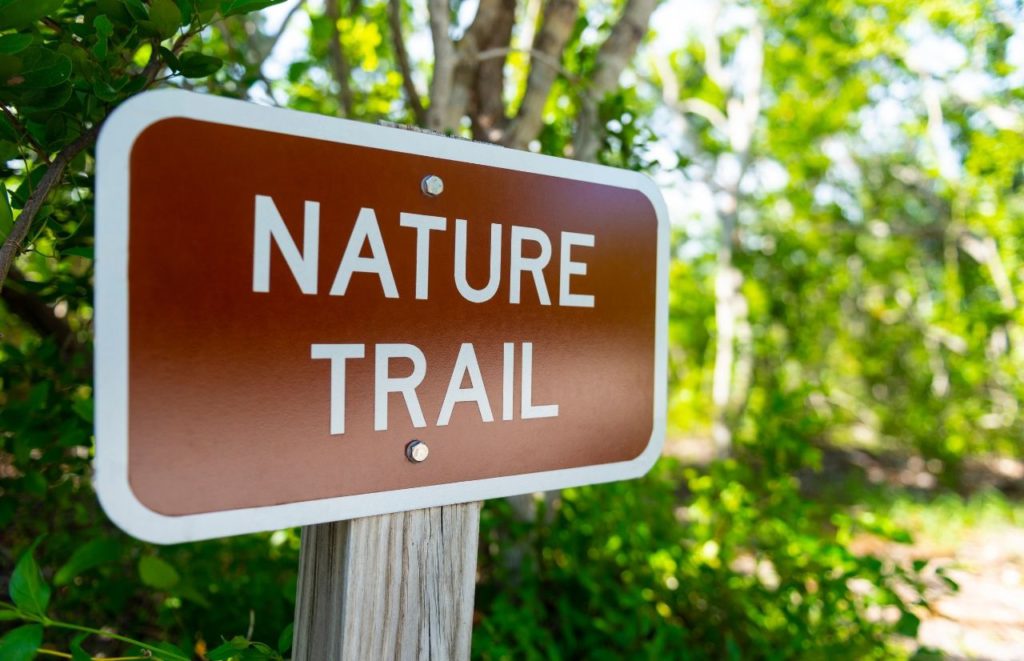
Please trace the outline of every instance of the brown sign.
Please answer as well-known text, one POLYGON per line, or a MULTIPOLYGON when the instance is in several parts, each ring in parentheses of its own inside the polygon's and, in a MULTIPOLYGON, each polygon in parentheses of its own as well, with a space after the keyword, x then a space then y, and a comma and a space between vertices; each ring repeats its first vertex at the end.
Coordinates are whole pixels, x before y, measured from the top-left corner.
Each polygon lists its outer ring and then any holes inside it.
POLYGON ((135 535, 158 541, 178 541, 630 477, 644 472, 656 458, 663 435, 666 223, 655 187, 641 175, 446 138, 283 111, 177 92, 143 94, 118 111, 104 131, 99 149, 97 325, 98 470, 101 498, 111 517, 135 535))

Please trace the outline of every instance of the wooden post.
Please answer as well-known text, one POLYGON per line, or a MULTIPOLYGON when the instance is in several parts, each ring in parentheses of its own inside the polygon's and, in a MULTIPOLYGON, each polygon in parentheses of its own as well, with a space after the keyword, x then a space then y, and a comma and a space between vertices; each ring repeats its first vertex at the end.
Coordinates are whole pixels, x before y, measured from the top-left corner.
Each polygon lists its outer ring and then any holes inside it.
POLYGON ((302 532, 295 617, 293 661, 359 661, 371 659, 469 659, 481 503, 475 502, 303 527, 302 532))

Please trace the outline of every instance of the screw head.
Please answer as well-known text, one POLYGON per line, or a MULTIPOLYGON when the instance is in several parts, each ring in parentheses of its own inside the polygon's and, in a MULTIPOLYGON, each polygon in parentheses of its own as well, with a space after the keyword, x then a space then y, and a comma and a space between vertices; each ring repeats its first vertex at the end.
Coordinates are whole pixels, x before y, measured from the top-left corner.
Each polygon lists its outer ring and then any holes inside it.
POLYGON ((438 175, 427 175, 421 182, 421 189, 424 194, 429 197, 438 197, 444 190, 444 182, 438 175))
POLYGON ((429 447, 424 443, 418 440, 414 440, 406 445, 405 452, 407 459, 413 463, 420 463, 426 460, 429 454, 429 447))

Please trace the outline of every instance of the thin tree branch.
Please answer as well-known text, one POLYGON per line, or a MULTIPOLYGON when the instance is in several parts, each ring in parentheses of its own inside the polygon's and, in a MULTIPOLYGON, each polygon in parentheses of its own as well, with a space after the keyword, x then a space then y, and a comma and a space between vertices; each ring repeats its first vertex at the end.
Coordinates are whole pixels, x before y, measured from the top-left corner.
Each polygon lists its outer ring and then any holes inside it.
MULTIPOLYGON (((472 23, 456 46, 456 63, 453 73, 452 84, 447 102, 443 107, 442 129, 455 130, 470 104, 476 89, 477 76, 480 66, 477 57, 478 52, 492 46, 496 35, 502 35, 506 26, 510 30, 514 17, 515 5, 514 0, 481 0, 476 14, 472 23)), ((505 46, 508 42, 503 37, 498 41, 505 41, 499 45, 505 46)))
MULTIPOLYGON (((661 80, 660 88, 663 102, 670 108, 681 114, 692 114, 706 119, 713 127, 724 135, 728 134, 728 119, 722 111, 709 102, 696 97, 680 100, 680 87, 678 78, 667 57, 661 57, 654 60, 654 66, 661 80)), ((654 81, 644 78, 645 82, 655 89, 659 87, 654 81)))
POLYGON ((480 51, 510 48, 515 20, 516 0, 503 0, 498 6, 498 10, 489 30, 476 43, 475 62, 468 63, 476 68, 475 98, 476 102, 472 127, 476 139, 492 142, 500 142, 503 138, 507 123, 505 98, 505 59, 491 58, 483 59, 478 56, 480 51))
POLYGON ((558 69, 547 66, 536 66, 532 61, 522 102, 505 138, 505 144, 515 148, 523 148, 539 134, 543 120, 543 110, 561 65, 560 60, 562 52, 572 32, 579 10, 579 0, 548 0, 543 11, 543 22, 532 50, 541 56, 535 56, 539 61, 552 60, 558 62, 558 69))
POLYGON ((22 124, 17 116, 12 113, 6 106, 0 104, 0 109, 8 119, 17 133, 24 138, 31 148, 44 163, 49 163, 50 159, 48 154, 43 148, 32 136, 22 124))
POLYGON ((573 148, 575 158, 586 161, 594 161, 603 141, 603 127, 599 126, 598 107, 599 101, 617 88, 620 76, 635 54, 640 42, 646 33, 651 16, 658 0, 628 0, 621 17, 606 40, 599 49, 596 59, 596 66, 591 80, 590 95, 582 98, 573 148))
POLYGON ((671 106, 682 114, 692 114, 704 118, 716 129, 720 131, 727 136, 729 132, 729 124, 725 115, 720 110, 710 103, 702 99, 696 98, 690 98, 682 101, 678 101, 671 106))
POLYGON ((434 59, 433 74, 430 85, 430 105, 427 111, 426 122, 429 129, 440 132, 447 128, 445 124, 444 109, 451 95, 457 61, 457 56, 454 43, 450 35, 450 12, 447 0, 428 0, 429 20, 433 43, 434 59))
POLYGON ((750 61, 735 62, 734 67, 739 70, 735 75, 742 77, 736 84, 737 91, 727 102, 728 133, 731 147, 742 159, 747 160, 751 147, 754 133, 760 113, 760 98, 763 74, 764 31, 760 23, 756 23, 739 43, 737 58, 741 51, 750 61))
MULTIPOLYGON (((231 32, 228 23, 222 20, 217 23, 217 27, 228 50, 244 64, 247 70, 251 70, 255 75, 258 82, 265 88, 267 96, 273 105, 281 107, 274 95, 272 84, 263 73, 262 69, 264 58, 260 56, 260 50, 251 39, 246 39, 246 51, 240 50, 231 32)), ((252 98, 250 94, 247 89, 247 97, 252 98)))
POLYGON ((712 9, 709 23, 710 28, 705 31, 703 44, 705 53, 704 61, 705 65, 705 73, 708 77, 720 90, 725 91, 731 86, 729 78, 722 64, 720 39, 717 29, 722 8, 721 2, 715 2, 712 9))
POLYGON ((395 57, 402 79, 403 88, 406 96, 407 102, 412 110, 417 124, 421 126, 426 125, 426 114, 422 100, 413 80, 409 57, 404 42, 401 11, 402 7, 402 0, 390 0, 388 4, 388 18, 395 57))
POLYGON ((45 337, 52 337, 60 349, 77 349, 77 339, 65 318, 58 317, 52 307, 16 284, 26 280, 16 267, 11 267, 8 285, 0 294, 9 311, 19 317, 39 335, 45 337))
POLYGON ((331 37, 329 45, 330 60, 334 75, 339 85, 338 101, 344 117, 351 117, 353 110, 353 97, 350 80, 351 74, 351 68, 342 47, 340 30, 338 26, 341 16, 341 4, 344 0, 326 0, 325 12, 331 26, 331 37))
POLYGON ((20 252, 24 241, 38 213, 52 189, 59 183, 68 164, 84 149, 92 144, 98 133, 101 124, 97 124, 62 149, 48 166, 38 184, 29 197, 0 249, 0 292, 13 263, 14 259, 20 252))
MULTIPOLYGON (((35 188, 29 196, 20 214, 0 247, 0 293, 13 264, 14 260, 21 251, 25 240, 40 210, 51 192, 61 181, 65 170, 70 163, 80 152, 93 144, 106 117, 84 132, 60 151, 53 160, 46 165, 46 170, 35 188)), ((164 66, 158 55, 158 44, 154 44, 150 58, 140 74, 145 77, 146 83, 144 89, 153 85, 164 66)), ((176 55, 194 34, 191 30, 178 37, 171 49, 176 55)))
POLYGON ((477 60, 481 62, 492 59, 506 56, 512 53, 518 53, 527 54, 538 61, 553 69, 565 78, 572 82, 578 82, 580 77, 564 68, 559 60, 535 49, 530 49, 510 47, 505 48, 492 48, 482 51, 477 54, 477 60))
POLYGON ((290 8, 288 12, 283 19, 278 30, 265 46, 261 60, 262 61, 266 60, 273 52, 277 44, 283 36, 293 18, 305 5, 305 0, 299 0, 294 6, 290 8))

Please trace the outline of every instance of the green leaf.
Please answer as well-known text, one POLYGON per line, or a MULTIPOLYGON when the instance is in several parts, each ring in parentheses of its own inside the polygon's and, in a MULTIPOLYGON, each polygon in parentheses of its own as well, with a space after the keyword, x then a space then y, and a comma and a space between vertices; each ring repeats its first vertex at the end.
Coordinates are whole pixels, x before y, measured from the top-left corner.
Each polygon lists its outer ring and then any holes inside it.
POLYGON ((4 661, 29 661, 36 657, 37 651, 42 643, 43 633, 43 626, 36 624, 20 626, 8 632, 0 639, 0 658, 4 661))
POLYGON ((895 628, 899 634, 916 639, 920 625, 920 619, 914 614, 905 611, 902 614, 895 628))
POLYGON ((10 142, 17 143, 20 137, 19 135, 5 115, 0 114, 0 139, 10 142))
POLYGON ((106 37, 100 36, 96 43, 91 49, 91 52, 100 60, 104 60, 107 56, 109 52, 109 45, 106 37))
POLYGON ((169 590, 179 583, 180 578, 176 570, 167 562, 155 556, 143 556, 139 562, 139 571, 140 577, 143 583, 148 586, 160 590, 169 590))
POLYGON ((109 37, 113 34, 114 26, 109 17, 103 14, 100 14, 94 19, 93 24, 96 29, 97 34, 105 37, 109 37))
POLYGON ((0 0, 0 30, 12 29, 19 29, 27 27, 60 7, 63 0, 0 0))
POLYGON ((185 584, 178 587, 175 594, 180 597, 191 601, 205 608, 211 608, 211 605, 207 599, 194 586, 185 584))
POLYGON ((10 203, 6 186, 0 183, 0 241, 3 241, 9 235, 13 225, 13 214, 10 203))
POLYGON ((32 44, 33 40, 32 35, 24 34, 14 33, 0 36, 0 53, 9 54, 14 54, 20 52, 32 44))
POLYGON ((116 560, 120 553, 122 547, 112 538, 96 538, 79 547, 70 558, 56 573, 53 580, 55 585, 62 586, 71 582, 74 578, 91 569, 116 560))
POLYGON ((222 16, 228 16, 262 10, 267 7, 279 4, 285 0, 227 0, 220 4, 222 16))
POLYGON ((67 82, 59 85, 45 89, 26 92, 22 98, 22 110, 26 113, 41 113, 54 110, 62 107, 70 100, 73 90, 71 83, 67 82))
POLYGON ((248 649, 250 645, 249 641, 245 638, 241 636, 236 636, 230 640, 223 643, 207 653, 207 658, 211 661, 225 661, 240 656, 239 653, 248 649))
POLYGON ((109 17, 103 14, 99 14, 93 21, 97 36, 97 40, 91 50, 96 57, 101 60, 105 59, 108 55, 109 49, 108 38, 113 35, 114 26, 109 17))
POLYGON ((24 612, 36 616, 44 616, 51 594, 51 589, 44 579, 40 569, 33 556, 38 539, 20 558, 10 579, 9 592, 11 598, 15 605, 24 612))
POLYGON ((174 35, 182 23, 182 13, 178 6, 174 0, 152 0, 150 4, 150 18, 156 30, 162 39, 166 39, 174 35))
POLYGON ((113 101, 117 98, 119 93, 104 80, 97 80, 92 86, 93 92, 97 98, 103 101, 109 102, 113 101))
POLYGON ((69 79, 72 68, 72 63, 69 57, 44 46, 32 46, 22 51, 14 68, 2 83, 7 86, 21 90, 42 89, 57 86, 69 79))
POLYGON ((195 52, 186 52, 179 59, 180 73, 189 78, 195 78, 204 77, 212 74, 219 70, 223 63, 219 58, 214 57, 195 52))
POLYGON ((279 637, 277 646, 279 651, 282 655, 291 649, 293 643, 294 623, 289 623, 282 631, 279 637))
POLYGON ((182 17, 181 19, 182 25, 186 25, 191 24, 193 12, 196 8, 194 0, 176 0, 177 5, 181 13, 182 17))
POLYGON ((84 650, 81 643, 90 635, 86 633, 82 633, 75 637, 71 643, 70 647, 71 655, 71 661, 91 661, 92 659, 91 655, 84 650))
POLYGON ((94 247, 90 246, 75 246, 73 247, 65 248, 60 251, 62 255, 76 256, 94 260, 94 247))
POLYGON ((131 17, 136 20, 148 20, 149 16, 146 6, 141 0, 122 0, 123 5, 131 17))
POLYGON ((180 63, 178 59, 173 52, 165 47, 161 46, 159 49, 160 56, 164 63, 174 72, 179 72, 181 68, 180 63))

